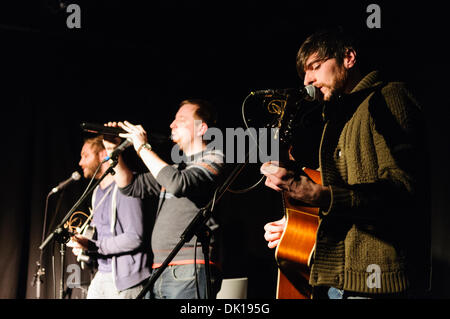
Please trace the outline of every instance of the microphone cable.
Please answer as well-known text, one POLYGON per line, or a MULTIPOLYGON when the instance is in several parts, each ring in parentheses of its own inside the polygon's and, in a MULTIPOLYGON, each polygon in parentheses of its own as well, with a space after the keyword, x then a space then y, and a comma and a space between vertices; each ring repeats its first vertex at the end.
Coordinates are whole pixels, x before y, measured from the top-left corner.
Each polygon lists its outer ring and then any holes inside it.
MULTIPOLYGON (((255 96, 254 95, 253 91, 251 93, 247 95, 245 99, 243 101, 241 107, 241 111, 242 119, 244 123, 245 127, 249 133, 250 137, 253 139, 257 146, 258 151, 259 149, 259 144, 256 139, 252 134, 249 128, 248 122, 247 122, 245 114, 245 106, 247 102, 247 101, 251 96, 255 96)), ((263 175, 257 182, 247 188, 235 190, 230 188, 230 186, 227 190, 231 193, 236 194, 243 194, 248 192, 254 189, 264 180, 265 176, 263 175)))

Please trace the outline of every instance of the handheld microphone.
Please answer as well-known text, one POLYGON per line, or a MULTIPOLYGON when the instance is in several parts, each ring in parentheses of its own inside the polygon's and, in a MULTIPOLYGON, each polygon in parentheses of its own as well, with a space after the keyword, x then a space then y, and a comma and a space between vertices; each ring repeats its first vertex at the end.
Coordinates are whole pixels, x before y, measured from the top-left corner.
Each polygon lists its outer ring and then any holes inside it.
POLYGON ((291 95, 298 95, 302 98, 309 101, 313 101, 317 99, 318 99, 319 93, 318 95, 318 90, 315 86, 311 85, 309 85, 302 88, 298 88, 276 89, 271 89, 259 90, 249 93, 252 95, 271 95, 275 94, 284 95, 290 94, 291 95))
POLYGON ((129 139, 124 140, 120 145, 116 147, 110 155, 104 158, 103 162, 105 162, 111 159, 116 159, 125 149, 133 144, 133 142, 129 139))
POLYGON ((71 183, 75 181, 78 181, 81 177, 80 173, 76 171, 72 173, 71 177, 64 181, 59 184, 57 185, 59 186, 54 187, 50 193, 53 194, 58 192, 66 187, 71 183))
POLYGON ((80 126, 82 130, 87 132, 101 134, 106 135, 119 136, 120 133, 127 133, 126 131, 119 127, 110 127, 99 124, 97 124, 84 122, 80 124, 80 126))

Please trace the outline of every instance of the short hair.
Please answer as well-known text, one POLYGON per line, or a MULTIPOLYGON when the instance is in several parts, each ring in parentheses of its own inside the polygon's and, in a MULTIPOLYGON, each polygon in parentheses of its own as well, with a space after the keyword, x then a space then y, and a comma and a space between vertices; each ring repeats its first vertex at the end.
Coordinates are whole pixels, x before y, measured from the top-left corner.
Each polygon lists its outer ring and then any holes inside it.
POLYGON ((348 49, 352 49, 357 51, 357 46, 356 41, 350 34, 346 33, 342 27, 337 27, 333 28, 325 29, 316 32, 309 36, 302 44, 297 54, 296 63, 298 75, 303 79, 305 75, 306 62, 311 55, 317 53, 319 60, 325 60, 335 58, 338 64, 341 65, 348 49))
POLYGON ((103 142, 103 135, 97 135, 97 136, 85 138, 84 141, 85 144, 90 144, 92 149, 97 153, 98 153, 105 149, 103 142))
POLYGON ((186 104, 192 104, 197 106, 197 108, 194 114, 195 115, 204 122, 209 126, 207 127, 212 127, 216 125, 217 123, 217 111, 213 105, 208 101, 201 99, 185 99, 187 100, 183 100, 180 104, 180 107, 186 104))

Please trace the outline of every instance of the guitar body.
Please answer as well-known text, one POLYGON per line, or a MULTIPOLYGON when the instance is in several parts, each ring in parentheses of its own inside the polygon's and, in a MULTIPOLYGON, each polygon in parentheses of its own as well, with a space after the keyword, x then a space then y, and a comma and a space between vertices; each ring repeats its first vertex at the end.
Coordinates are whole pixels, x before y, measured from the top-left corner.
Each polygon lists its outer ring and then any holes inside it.
MULTIPOLYGON (((283 194, 283 198, 285 210, 286 226, 276 250, 275 255, 279 268, 278 272, 277 299, 310 299, 312 296, 312 288, 309 284, 310 267, 310 263, 314 249, 316 239, 316 235, 319 224, 319 209, 294 200, 283 194)), ((320 172, 311 169, 303 168, 304 172, 317 184, 321 184, 320 172)))

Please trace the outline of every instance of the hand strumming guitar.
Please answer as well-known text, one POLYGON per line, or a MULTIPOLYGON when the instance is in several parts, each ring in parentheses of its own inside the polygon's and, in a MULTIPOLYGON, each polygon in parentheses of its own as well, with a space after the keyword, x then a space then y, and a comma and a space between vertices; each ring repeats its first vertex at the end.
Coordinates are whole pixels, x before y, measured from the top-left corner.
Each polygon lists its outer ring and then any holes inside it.
POLYGON ((67 246, 72 248, 72 253, 76 256, 80 255, 83 251, 88 249, 89 243, 89 239, 83 236, 83 235, 78 234, 76 235, 71 237, 70 241, 67 244, 67 246))

